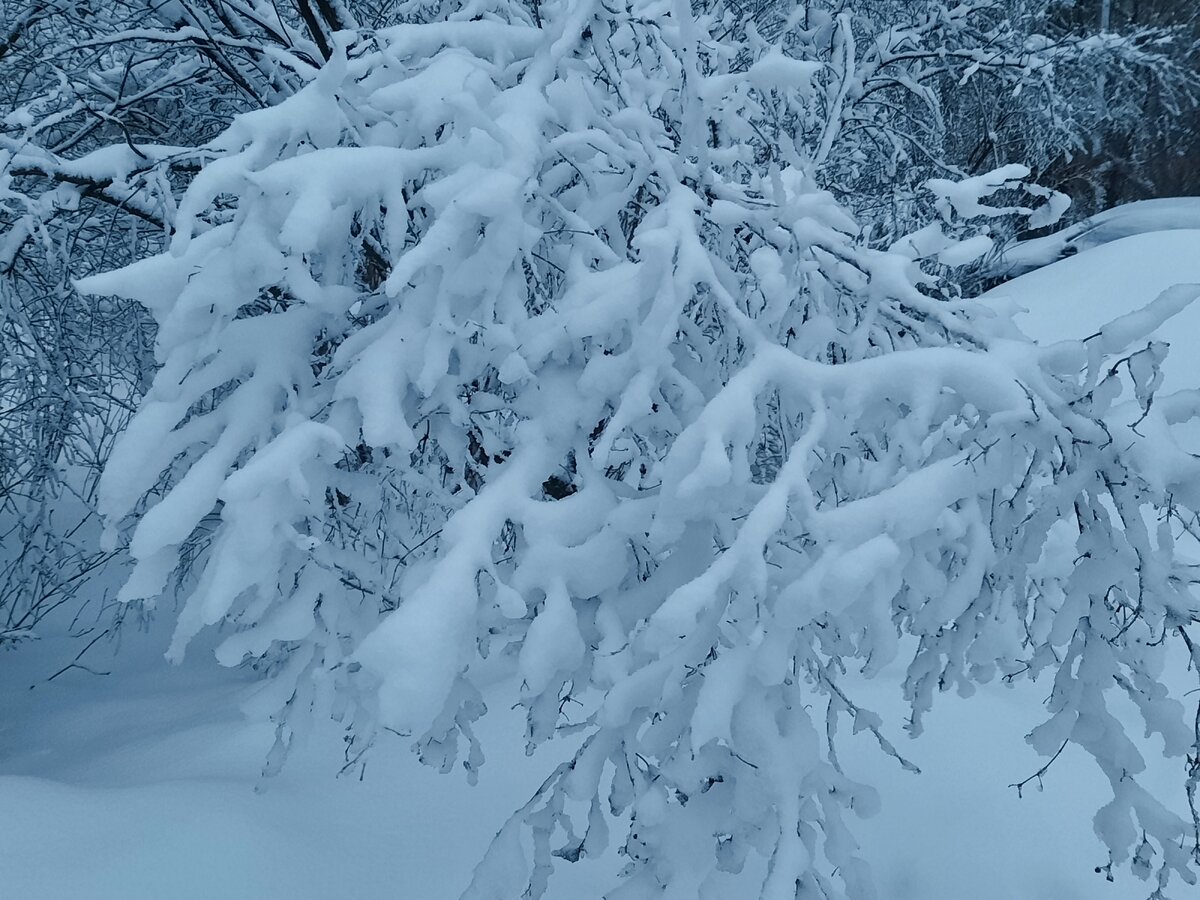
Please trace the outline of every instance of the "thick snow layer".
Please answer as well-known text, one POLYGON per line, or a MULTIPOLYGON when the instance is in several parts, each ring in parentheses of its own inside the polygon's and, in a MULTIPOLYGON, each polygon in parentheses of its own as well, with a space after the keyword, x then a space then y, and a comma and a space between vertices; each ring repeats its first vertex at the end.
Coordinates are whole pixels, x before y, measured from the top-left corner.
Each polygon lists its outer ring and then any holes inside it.
MULTIPOLYGON (((275 778, 259 777, 274 735, 269 725, 247 723, 238 706, 252 696, 257 682, 250 672, 219 668, 203 652, 176 668, 162 663, 166 634, 127 635, 117 656, 100 642, 81 660, 103 676, 76 669, 46 681, 79 647, 56 638, 0 655, 0 897, 27 900, 329 900, 333 898, 451 900, 465 890, 473 868, 509 812, 525 801, 567 748, 553 747, 526 761, 518 721, 502 715, 479 724, 489 761, 472 789, 461 771, 444 777, 417 762, 399 739, 374 754, 360 780, 358 767, 338 777, 344 751, 340 731, 332 721, 314 728, 275 778)), ((574 866, 559 879, 563 897, 589 897, 598 864, 574 866)))
MULTIPOLYGON (((465 888, 475 863, 508 813, 530 796, 562 750, 553 746, 527 759, 519 742, 520 722, 503 714, 480 723, 487 761, 473 789, 460 772, 443 777, 416 763, 398 741, 374 754, 360 782, 357 769, 338 778, 342 736, 332 722, 315 727, 278 776, 263 781, 258 774, 273 737, 268 726, 246 724, 236 708, 255 688, 249 673, 219 669, 196 654, 180 667, 164 668, 159 657, 165 636, 129 635, 116 658, 99 644, 83 660, 107 676, 72 670, 47 683, 68 647, 57 639, 0 657, 0 861, 5 897, 40 900, 76 897, 92 900, 328 900, 339 896, 366 900, 452 900, 465 888)), ((1037 722, 1042 686, 988 687, 968 702, 946 695, 927 719, 926 734, 916 743, 902 737, 898 687, 885 674, 875 683, 858 685, 853 700, 883 712, 884 728, 924 772, 913 776, 880 754, 870 733, 843 734, 843 763, 856 779, 881 785, 882 814, 858 823, 857 832, 886 900, 1128 900, 1141 887, 1122 871, 1113 885, 1091 871, 1105 856, 1091 831, 1090 810, 1104 797, 1104 781, 1084 754, 1065 752, 1045 778, 1044 792, 1031 784, 1021 799, 1011 787, 1044 763, 1021 738, 1037 722)), ((612 859, 559 866, 550 884, 550 900, 591 900, 612 884, 617 866, 612 859)), ((1153 783, 1167 791, 1174 771, 1167 766, 1153 783)))
POLYGON ((1048 236, 1020 242, 1006 251, 1000 265, 1001 269, 1015 275, 1052 262, 1070 254, 1077 253, 1131 236, 1171 230, 1200 230, 1200 197, 1178 197, 1139 201, 1114 207, 1048 236))
POLYGON ((1089 218, 1072 242, 1081 249, 1089 248, 1137 234, 1180 229, 1200 229, 1200 197, 1177 197, 1138 201, 1111 208, 1089 218))

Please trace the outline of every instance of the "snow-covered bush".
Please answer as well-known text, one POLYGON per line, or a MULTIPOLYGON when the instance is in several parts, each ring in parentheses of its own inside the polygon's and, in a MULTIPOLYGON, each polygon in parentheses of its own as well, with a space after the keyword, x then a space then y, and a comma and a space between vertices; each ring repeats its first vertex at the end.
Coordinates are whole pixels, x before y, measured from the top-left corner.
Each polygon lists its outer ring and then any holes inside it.
POLYGON ((584 733, 582 747, 502 829, 466 895, 476 899, 542 895, 554 861, 604 853, 613 822, 628 822, 626 876, 611 897, 873 897, 846 815, 870 815, 875 793, 841 768, 837 729, 868 732, 900 765, 911 767, 849 687, 849 665, 870 677, 901 662, 914 734, 937 692, 1042 675, 1054 681, 1046 721, 1029 738, 1050 759, 1069 741, 1092 753, 1114 789, 1096 824, 1114 863, 1194 882, 1195 834, 1138 784, 1143 761, 1108 707, 1112 693, 1128 695, 1173 756, 1200 753, 1182 705, 1161 687, 1162 660, 1200 613, 1173 545, 1200 507, 1200 461, 1176 446, 1170 427, 1196 415, 1194 393, 1154 398, 1164 346, 1143 339, 1199 291, 1181 287, 1083 341, 1039 348, 956 288, 951 273, 990 250, 989 223, 1008 215, 1046 224, 1062 211, 1061 198, 1027 184, 1023 166, 926 183, 935 222, 883 244, 826 189, 831 160, 872 151, 846 127, 856 41, 849 11, 807 25, 795 14, 770 41, 743 27, 732 8, 697 12, 685 2, 472 3, 444 20, 332 35, 329 63, 284 103, 242 116, 215 142, 179 206, 170 251, 80 283, 82 291, 139 300, 157 318, 159 374, 109 461, 100 493, 114 543, 128 522, 135 567, 122 598, 157 598, 176 572, 191 573, 170 655, 177 659, 203 627, 224 624, 221 662, 261 661, 275 679, 265 701, 279 724, 273 768, 307 715, 330 715, 347 725, 352 761, 387 731, 401 734, 430 765, 476 769, 485 757, 472 729, 492 697, 525 708, 531 748, 561 733, 584 733))
MULTIPOLYGON (((87 612, 87 622, 103 619, 100 600, 111 585, 112 555, 97 548, 93 490, 116 433, 121 430, 152 371, 153 322, 137 304, 79 296, 71 286, 71 277, 110 268, 163 249, 182 172, 198 165, 189 150, 226 128, 235 111, 253 107, 234 82, 254 67, 239 59, 224 72, 211 61, 222 31, 193 17, 191 37, 153 28, 171 22, 167 4, 133 0, 65 2, 0 2, 0 86, 0 309, 0 631, 0 646, 36 635, 36 625, 53 611, 87 612), (215 44, 195 41, 199 29, 206 29, 215 44)), ((185 19, 183 3, 174 11, 185 19)))
POLYGON ((70 279, 162 251, 183 184, 203 159, 196 149, 226 128, 236 112, 278 102, 315 71, 329 52, 324 34, 343 23, 326 2, 285 15, 276 4, 182 0, 82 0, 71 2, 0 2, 0 346, 0 647, 30 638, 43 617, 70 606, 88 607, 88 619, 103 618, 96 600, 112 585, 112 554, 97 549, 93 489, 113 442, 150 378, 153 323, 138 305, 78 296, 70 279))

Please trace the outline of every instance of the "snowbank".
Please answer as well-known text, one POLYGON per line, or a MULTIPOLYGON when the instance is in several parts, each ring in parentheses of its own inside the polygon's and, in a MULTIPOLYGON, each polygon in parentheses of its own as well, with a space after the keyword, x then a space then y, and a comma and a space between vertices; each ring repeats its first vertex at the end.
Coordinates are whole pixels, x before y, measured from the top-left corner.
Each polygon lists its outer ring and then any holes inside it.
POLYGON ((1180 197, 1139 201, 1114 207, 1049 236, 1019 242, 1006 250, 996 268, 1010 276, 1015 276, 1071 255, 1132 236, 1174 230, 1200 230, 1200 197, 1180 197))

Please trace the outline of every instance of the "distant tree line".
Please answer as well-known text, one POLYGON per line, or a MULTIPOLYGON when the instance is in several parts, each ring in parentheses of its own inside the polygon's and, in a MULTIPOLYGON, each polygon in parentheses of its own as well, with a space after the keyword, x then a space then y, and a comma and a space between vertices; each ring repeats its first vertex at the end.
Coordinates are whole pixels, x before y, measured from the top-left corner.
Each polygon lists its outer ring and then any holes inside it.
MULTIPOLYGON (((1078 215, 1140 199, 1200 195, 1200 115, 1194 102, 1179 102, 1151 88, 1125 97, 1099 79, 1097 83, 1104 86, 1102 101, 1111 111, 1084 147, 1063 155, 1048 167, 1044 178, 1074 198, 1078 215)), ((1105 29, 1119 33, 1146 28, 1164 29, 1171 40, 1164 51, 1194 72, 1200 65, 1200 6, 1191 0, 1058 0, 1051 8, 1051 20, 1064 29, 1080 32, 1105 29)))

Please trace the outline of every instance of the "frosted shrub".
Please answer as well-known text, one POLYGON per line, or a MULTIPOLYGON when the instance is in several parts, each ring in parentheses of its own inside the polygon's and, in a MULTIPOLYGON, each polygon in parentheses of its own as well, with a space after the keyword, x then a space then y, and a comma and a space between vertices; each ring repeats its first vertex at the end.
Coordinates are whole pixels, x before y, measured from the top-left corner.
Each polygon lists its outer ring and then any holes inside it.
POLYGON ((1193 882, 1194 831, 1138 785, 1144 762, 1108 708, 1112 694, 1128 695, 1172 756, 1200 753, 1184 707, 1161 687, 1162 659, 1200 614, 1173 542, 1195 528, 1200 460, 1176 446, 1170 428, 1195 416, 1200 394, 1154 397, 1163 348, 1145 337, 1198 293, 1184 286, 1083 341, 1040 347, 954 287, 953 271, 987 252, 997 216, 1050 221, 1064 205, 1015 167, 927 185, 936 222, 883 246, 821 186, 827 158, 871 149, 842 128, 856 54, 849 15, 788 24, 789 50, 681 3, 542 3, 536 13, 481 3, 447 21, 336 35, 329 64, 286 102, 236 119, 182 199, 169 252, 84 281, 83 290, 139 300, 157 317, 160 372, 107 467, 101 499, 115 541, 128 521, 136 567, 121 597, 156 598, 182 565, 192 571, 170 655, 178 659, 201 628, 225 623, 220 662, 264 661, 272 671, 277 763, 306 715, 332 715, 350 729, 354 755, 386 731, 399 732, 433 766, 484 762, 473 728, 490 697, 524 707, 531 747, 565 730, 586 735, 580 749, 502 829, 466 897, 541 896, 555 856, 570 861, 620 845, 629 862, 613 898, 739 896, 771 898, 875 896, 848 821, 877 807, 876 793, 841 769, 837 730, 867 731, 900 765, 911 766, 845 685, 849 665, 871 677, 900 660, 914 734, 937 692, 1003 677, 1053 680, 1046 721, 1028 739, 1049 758, 1071 741, 1092 754, 1114 789, 1096 824, 1113 862, 1193 882))

